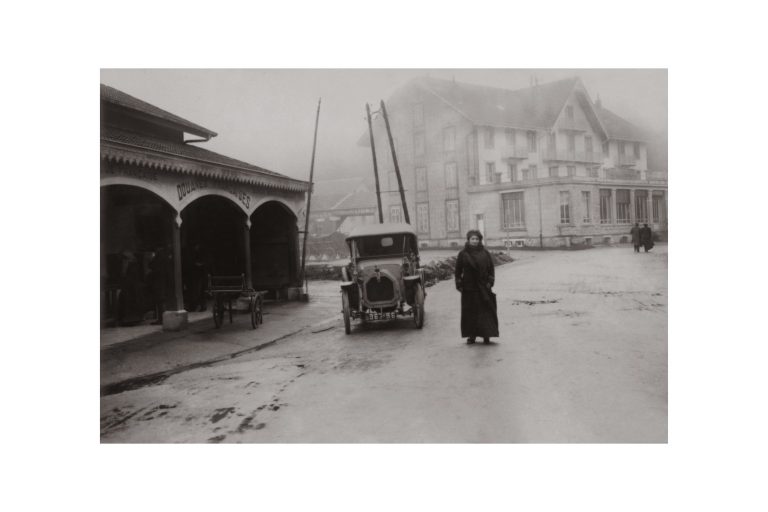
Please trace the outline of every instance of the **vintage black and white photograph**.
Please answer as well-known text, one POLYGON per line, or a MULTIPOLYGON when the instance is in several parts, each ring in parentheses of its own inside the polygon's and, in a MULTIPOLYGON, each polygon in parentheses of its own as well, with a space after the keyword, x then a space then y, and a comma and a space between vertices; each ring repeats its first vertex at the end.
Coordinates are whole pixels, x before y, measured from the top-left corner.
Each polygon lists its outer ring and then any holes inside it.
POLYGON ((3 148, 3 274, 4 510, 276 511, 750 511, 765 510, 765 313, 766 268, 761 226, 767 178, 758 157, 763 146, 765 17, 754 3, 584 2, 358 2, 110 1, 94 5, 81 2, 10 3, 4 13, 3 148))
POLYGON ((663 68, 493 69, 134 69, 100 69, 100 443, 666 443, 668 439, 668 250, 671 243, 667 153, 667 70, 663 68))

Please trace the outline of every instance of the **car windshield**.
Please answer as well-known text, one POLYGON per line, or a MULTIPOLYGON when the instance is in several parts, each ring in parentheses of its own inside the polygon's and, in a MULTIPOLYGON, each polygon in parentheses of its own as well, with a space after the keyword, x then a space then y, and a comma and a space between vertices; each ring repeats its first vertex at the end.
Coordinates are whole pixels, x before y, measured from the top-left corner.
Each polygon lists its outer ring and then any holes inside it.
POLYGON ((412 234, 388 234, 371 236, 356 238, 353 240, 352 249, 356 258, 365 258, 408 255, 416 250, 412 234))

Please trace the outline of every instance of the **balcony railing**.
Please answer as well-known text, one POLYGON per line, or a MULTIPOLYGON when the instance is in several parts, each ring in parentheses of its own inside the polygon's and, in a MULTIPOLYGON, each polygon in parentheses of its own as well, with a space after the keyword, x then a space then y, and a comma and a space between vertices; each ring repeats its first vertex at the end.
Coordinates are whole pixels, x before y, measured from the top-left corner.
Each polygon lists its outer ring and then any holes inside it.
POLYGON ((648 180, 657 181, 667 181, 668 177, 667 173, 660 171, 649 171, 646 173, 646 177, 648 180))
POLYGON ((600 152, 594 152, 563 150, 544 149, 541 153, 543 160, 548 161, 562 161, 569 162, 592 163, 601 163, 603 160, 603 154, 600 152))
POLYGON ((529 156, 529 152, 527 147, 506 146, 502 148, 500 152, 502 159, 527 159, 529 156))

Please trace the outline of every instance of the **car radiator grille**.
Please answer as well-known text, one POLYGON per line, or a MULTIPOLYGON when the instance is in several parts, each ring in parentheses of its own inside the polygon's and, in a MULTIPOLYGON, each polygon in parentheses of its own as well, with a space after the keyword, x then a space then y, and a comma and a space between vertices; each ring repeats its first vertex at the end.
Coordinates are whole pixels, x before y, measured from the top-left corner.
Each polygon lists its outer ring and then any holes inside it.
POLYGON ((394 286, 392 281, 386 277, 382 276, 380 281, 375 278, 370 279, 366 284, 366 294, 367 300, 373 302, 388 301, 394 299, 394 286))

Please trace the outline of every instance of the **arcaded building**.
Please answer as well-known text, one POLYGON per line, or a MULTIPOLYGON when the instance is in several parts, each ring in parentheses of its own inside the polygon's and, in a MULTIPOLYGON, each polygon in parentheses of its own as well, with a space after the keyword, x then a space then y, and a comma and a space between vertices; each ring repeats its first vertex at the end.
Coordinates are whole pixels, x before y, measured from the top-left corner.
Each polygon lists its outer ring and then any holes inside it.
POLYGON ((303 230, 306 183, 199 147, 217 133, 106 85, 101 85, 100 185, 101 189, 101 280, 102 324, 131 324, 156 316, 167 329, 185 326, 187 309, 205 309, 205 275, 244 275, 248 285, 277 299, 289 299, 298 295, 301 289, 299 231, 303 230))

